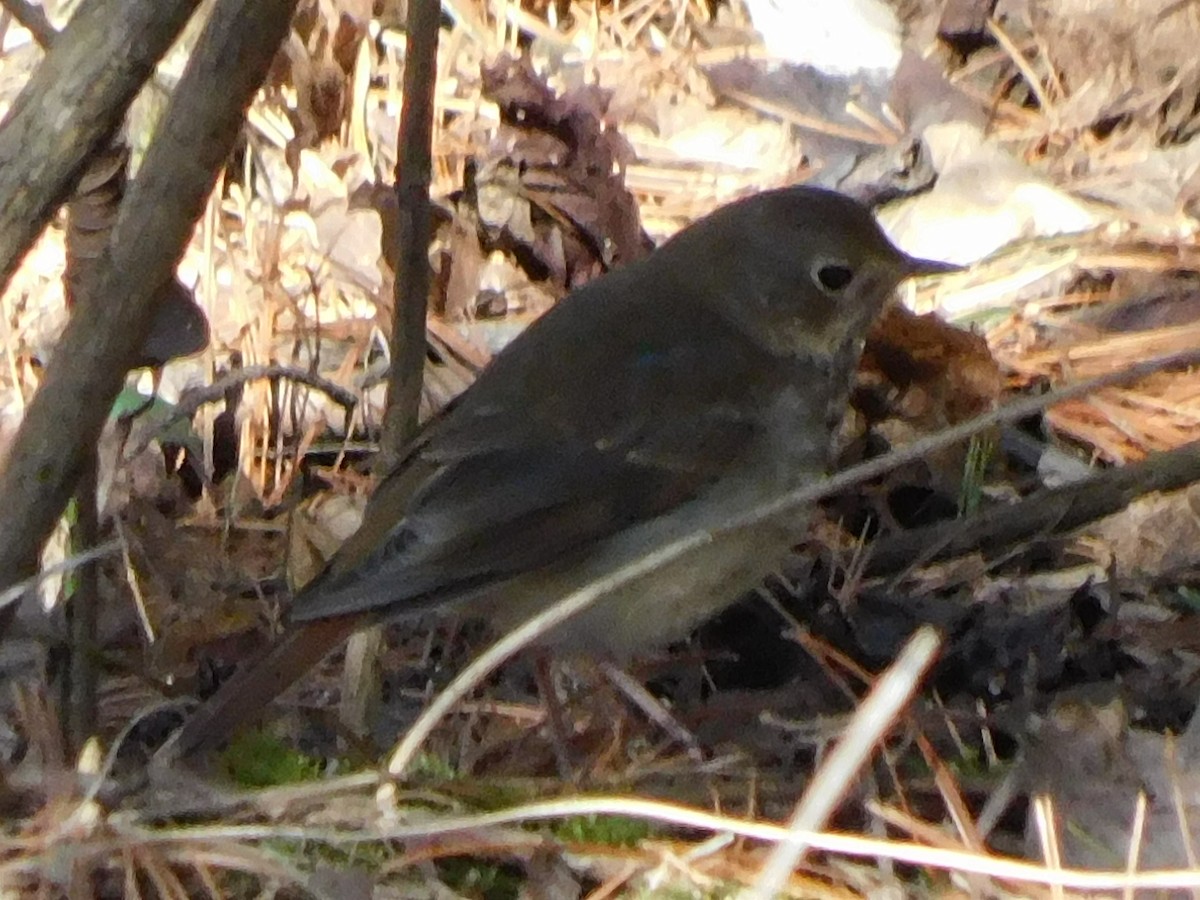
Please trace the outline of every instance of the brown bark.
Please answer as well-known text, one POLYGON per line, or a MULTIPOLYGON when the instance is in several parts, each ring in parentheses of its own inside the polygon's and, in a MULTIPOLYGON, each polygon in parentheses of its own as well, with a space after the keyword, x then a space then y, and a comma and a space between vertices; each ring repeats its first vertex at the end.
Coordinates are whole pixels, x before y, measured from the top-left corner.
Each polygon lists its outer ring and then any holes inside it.
MULTIPOLYGON (((169 278, 241 126, 245 110, 263 78, 287 28, 296 0, 219 0, 135 179, 131 184, 115 228, 109 253, 96 266, 94 290, 107 301, 70 320, 13 444, 8 464, 0 476, 0 501, 7 513, 0 521, 0 583, 11 584, 34 570, 39 550, 62 511, 87 454, 93 448, 128 368, 136 359, 154 317, 154 297, 169 278)), ((84 9, 107 5, 101 0, 84 5, 84 9)), ((156 0, 155 9, 166 8, 165 0, 156 0)))
POLYGON ((432 123, 440 8, 437 0, 411 0, 408 8, 407 47, 404 76, 404 99, 398 135, 399 157, 396 174, 396 188, 398 199, 398 263, 395 280, 394 322, 391 343, 392 358, 387 409, 377 470, 389 469, 416 431, 425 363, 427 298, 431 279, 428 251, 431 238, 431 207, 429 195, 432 159, 432 123))
POLYGON ((1155 454, 1140 463, 1101 472, 1085 480, 1059 488, 1040 490, 1011 505, 988 509, 967 519, 946 522, 882 539, 872 549, 865 571, 870 576, 895 574, 917 566, 980 551, 986 558, 1001 555, 1023 542, 1067 533, 1120 510, 1137 498, 1153 492, 1178 490, 1200 480, 1200 443, 1191 443, 1167 452, 1155 454))
POLYGON ((82 4, 17 99, 0 132, 0 288, 6 283, 53 213, 68 196, 90 153, 117 129, 128 106, 194 11, 198 0, 91 0, 82 4))
MULTIPOLYGON (((396 170, 397 218, 395 257, 385 248, 385 258, 396 259, 388 398, 379 453, 375 460, 375 470, 383 475, 398 462, 407 444, 417 432, 425 366, 427 303, 431 280, 428 252, 432 234, 430 190, 432 159, 432 129, 438 41, 441 10, 438 0, 409 0, 406 28, 407 45, 403 87, 404 97, 398 133, 399 153, 396 170)), ((374 675, 382 642, 381 627, 354 635, 347 649, 341 716, 343 724, 354 733, 364 733, 378 682, 374 675)))

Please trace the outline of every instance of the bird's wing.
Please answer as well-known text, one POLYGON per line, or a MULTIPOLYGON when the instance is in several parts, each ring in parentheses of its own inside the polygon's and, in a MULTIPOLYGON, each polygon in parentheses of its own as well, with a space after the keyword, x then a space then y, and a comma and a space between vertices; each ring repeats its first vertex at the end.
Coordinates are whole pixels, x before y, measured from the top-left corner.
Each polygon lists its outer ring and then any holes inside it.
POLYGON ((487 379, 477 384, 447 416, 432 427, 398 470, 382 483, 365 514, 364 523, 326 573, 296 598, 292 615, 297 622, 366 611, 394 613, 447 602, 583 551, 598 540, 677 507, 717 480, 747 452, 759 432, 758 407, 746 391, 762 387, 746 369, 751 363, 745 348, 714 346, 662 350, 646 339, 644 326, 634 353, 613 353, 604 367, 534 363, 530 371, 502 373, 508 393, 494 392, 487 379), (591 370, 608 383, 585 385, 572 374, 591 370), (542 384, 524 395, 510 390, 522 377, 542 384))

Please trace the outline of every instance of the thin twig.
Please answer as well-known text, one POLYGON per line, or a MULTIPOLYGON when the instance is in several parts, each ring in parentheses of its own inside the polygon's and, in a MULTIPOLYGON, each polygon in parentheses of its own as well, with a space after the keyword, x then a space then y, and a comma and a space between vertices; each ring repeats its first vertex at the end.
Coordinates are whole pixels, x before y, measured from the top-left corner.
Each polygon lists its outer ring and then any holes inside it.
POLYGON ((923 438, 890 453, 842 471, 816 485, 797 490, 785 495, 751 516, 757 520, 828 497, 951 447, 995 426, 1014 423, 1062 402, 1090 394, 1107 387, 1129 384, 1166 369, 1200 364, 1200 349, 1190 349, 1184 352, 1157 357, 1122 369, 1062 387, 1035 397, 1024 398, 923 438))
POLYGON ((251 366, 232 370, 209 384, 184 391, 176 405, 176 410, 168 425, 194 416, 202 405, 223 400, 228 390, 255 380, 266 379, 287 379, 323 392, 348 413, 352 412, 360 400, 353 392, 311 371, 295 367, 274 364, 251 366))
POLYGON ((396 167, 397 218, 397 267, 394 291, 394 320, 390 345, 392 357, 383 438, 378 465, 382 471, 389 470, 416 431, 426 354, 427 297, 432 276, 428 253, 432 233, 430 191, 432 163, 432 137, 441 5, 430 0, 415 0, 408 5, 407 38, 402 105, 398 136, 399 156, 396 167))
POLYGON ((101 559, 120 550, 122 546, 118 540, 112 540, 75 555, 58 563, 44 567, 37 573, 7 588, 0 592, 0 609, 19 600, 23 595, 46 579, 73 571, 81 566, 93 561, 101 559))

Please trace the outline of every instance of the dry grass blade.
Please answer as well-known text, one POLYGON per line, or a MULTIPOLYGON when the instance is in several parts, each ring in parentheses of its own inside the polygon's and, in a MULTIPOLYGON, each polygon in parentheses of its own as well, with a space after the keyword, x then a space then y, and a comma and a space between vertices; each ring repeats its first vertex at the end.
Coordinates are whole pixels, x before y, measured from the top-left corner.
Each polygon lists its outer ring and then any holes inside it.
MULTIPOLYGON (((421 820, 414 822, 411 810, 396 819, 395 808, 385 802, 375 823, 354 828, 340 829, 287 824, 193 826, 185 829, 146 828, 136 832, 137 838, 166 852, 172 847, 216 844, 221 842, 252 843, 272 840, 317 842, 337 847, 372 841, 413 841, 464 833, 482 833, 490 829, 581 816, 624 816, 717 834, 725 833, 774 844, 798 837, 813 851, 834 853, 856 858, 892 860, 896 862, 1003 879, 1017 884, 1055 886, 1072 890, 1175 889, 1200 888, 1200 872, 1190 869, 1144 871, 1130 874, 1123 870, 1106 871, 1048 867, 1013 858, 840 833, 794 833, 782 825, 713 813, 692 807, 631 797, 598 795, 530 803, 481 814, 444 816, 423 811, 421 820)), ((297 803, 306 802, 294 791, 297 803)))
POLYGON ((878 679, 841 736, 836 746, 818 768, 788 824, 789 837, 775 848, 754 885, 750 896, 763 900, 778 896, 791 873, 803 857, 809 846, 803 835, 819 831, 845 793, 855 775, 919 687, 940 646, 941 640, 934 630, 926 627, 918 630, 909 640, 891 667, 878 679))

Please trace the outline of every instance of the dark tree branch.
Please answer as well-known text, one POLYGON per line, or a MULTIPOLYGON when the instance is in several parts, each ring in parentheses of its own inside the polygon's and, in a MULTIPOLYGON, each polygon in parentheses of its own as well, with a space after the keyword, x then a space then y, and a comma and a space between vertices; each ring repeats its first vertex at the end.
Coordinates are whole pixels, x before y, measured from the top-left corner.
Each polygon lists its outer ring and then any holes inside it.
POLYGON ((58 36, 41 6, 35 6, 27 0, 2 0, 0 6, 10 13, 19 24, 31 33, 37 43, 44 49, 48 48, 58 36))
POLYGON ((382 472, 390 468, 416 431, 426 354, 425 333, 428 295, 431 278, 428 250, 431 239, 431 206, 429 194, 432 160, 432 126, 438 38, 441 10, 437 0, 411 0, 408 7, 407 38, 403 89, 404 97, 398 136, 399 156, 396 175, 398 206, 398 265, 395 280, 393 331, 391 341, 392 360, 381 450, 376 466, 382 472))
POLYGON ((1136 499, 1152 492, 1178 490, 1200 480, 1200 441, 1151 456, 1139 463, 1102 471, 1082 481, 1058 488, 1040 490, 1013 504, 991 508, 963 520, 950 521, 883 538, 873 546, 865 571, 870 576, 893 575, 908 569, 977 552, 991 558, 1007 552, 1020 543, 1068 533, 1101 518, 1119 512, 1136 499))
MULTIPOLYGON (((97 560, 81 565, 75 578, 75 590, 66 607, 70 638, 66 669, 60 682, 64 693, 59 707, 65 716, 63 728, 65 743, 72 754, 77 754, 95 731, 97 720, 98 675, 96 660, 98 652, 96 638, 100 613, 99 573, 97 560)), ((88 550, 100 543, 100 527, 96 493, 98 469, 97 461, 94 453, 87 455, 76 490, 76 518, 71 530, 71 550, 73 554, 88 550)))
POLYGON ((53 213, 67 197, 94 147, 107 139, 121 123, 127 107, 188 20, 199 0, 91 0, 82 4, 16 100, 0 131, 0 289, 4 286, 53 213))
MULTIPOLYGON (((107 301, 70 320, 12 446, 8 464, 0 476, 0 500, 7 514, 0 520, 0 584, 7 585, 33 572, 39 551, 65 505, 86 456, 94 446, 129 367, 135 360, 154 319, 154 298, 169 278, 240 129, 244 112, 267 71, 288 26, 296 0, 218 0, 135 180, 130 185, 107 253, 97 264, 94 290, 107 301)), ((106 0, 91 0, 83 9, 108 6, 106 0)), ((165 0, 154 0, 155 11, 166 9, 165 0)), ((121 2, 124 17, 129 15, 129 2, 121 2)), ((66 31, 55 46, 66 44, 66 31)))
MULTIPOLYGON (((129 152, 120 136, 110 139, 106 152, 98 146, 92 148, 68 205, 67 264, 66 281, 68 306, 82 305, 90 295, 92 264, 106 251, 126 184, 129 152)), ((80 566, 66 610, 70 640, 60 679, 60 705, 64 718, 64 742, 75 754, 93 732, 97 716, 96 706, 98 673, 95 662, 97 625, 100 615, 99 573, 95 561, 80 566)), ((196 352, 208 341, 207 323, 191 295, 177 280, 171 280, 158 303, 158 315, 147 347, 143 347, 141 365, 160 365, 172 356, 196 352)), ((76 518, 71 530, 72 547, 86 549, 96 545, 101 534, 96 500, 97 460, 90 454, 82 467, 76 491, 76 518)), ((21 0, 2 0, 2 6, 30 32, 45 51, 59 38, 42 9, 21 0)), ((0 611, 0 622, 10 622, 9 613, 0 611)))
MULTIPOLYGON (((427 305, 431 276, 428 252, 431 236, 431 204, 429 194, 432 163, 432 134, 437 50, 441 11, 439 0, 409 0, 406 25, 407 47, 403 80, 404 96, 399 126, 396 177, 397 214, 393 320, 387 406, 380 449, 373 466, 376 472, 385 473, 399 461, 406 445, 416 433, 425 366, 427 305)), ((354 636, 347 647, 340 717, 343 724, 352 734, 365 732, 369 710, 375 698, 378 679, 374 676, 383 634, 377 626, 354 636)))

